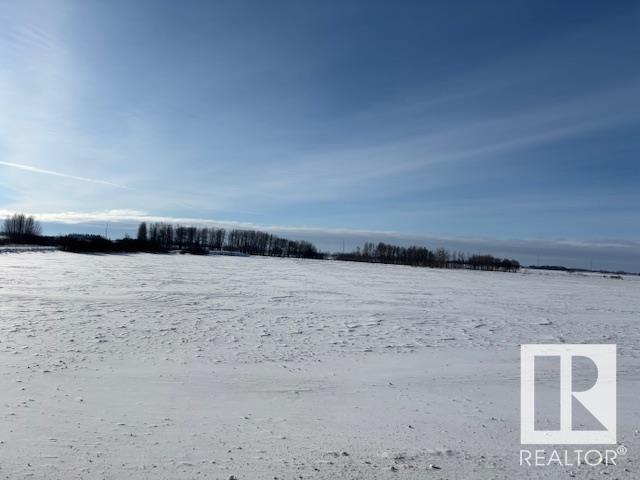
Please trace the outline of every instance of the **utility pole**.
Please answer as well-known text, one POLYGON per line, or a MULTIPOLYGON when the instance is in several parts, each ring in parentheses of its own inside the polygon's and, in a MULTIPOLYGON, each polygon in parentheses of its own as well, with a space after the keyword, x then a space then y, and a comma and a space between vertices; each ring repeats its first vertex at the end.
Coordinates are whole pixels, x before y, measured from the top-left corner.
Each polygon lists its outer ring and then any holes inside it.
POLYGON ((105 228, 105 238, 109 239, 108 238, 108 227, 109 225, 107 221, 105 228))

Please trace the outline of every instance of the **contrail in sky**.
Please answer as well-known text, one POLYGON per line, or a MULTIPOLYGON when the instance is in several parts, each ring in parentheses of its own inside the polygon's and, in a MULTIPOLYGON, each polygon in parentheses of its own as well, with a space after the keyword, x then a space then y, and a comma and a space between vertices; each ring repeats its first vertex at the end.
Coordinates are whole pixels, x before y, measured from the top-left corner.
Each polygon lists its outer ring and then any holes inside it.
POLYGON ((6 166, 31 172, 49 175, 81 181, 113 187, 118 188, 129 188, 125 186, 102 180, 95 179, 73 175, 48 170, 28 165, 14 163, 10 162, 0 161, 0 165, 6 166))

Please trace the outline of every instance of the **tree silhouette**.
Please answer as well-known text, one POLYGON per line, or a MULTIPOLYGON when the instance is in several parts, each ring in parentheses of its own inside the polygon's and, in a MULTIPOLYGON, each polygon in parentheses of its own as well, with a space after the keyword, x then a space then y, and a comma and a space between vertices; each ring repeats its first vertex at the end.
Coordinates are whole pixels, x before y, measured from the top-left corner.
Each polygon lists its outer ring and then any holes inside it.
POLYGON ((146 222, 142 222, 139 226, 137 236, 138 241, 143 242, 147 242, 147 226, 146 222))
POLYGON ((8 217, 4 220, 3 233, 12 241, 21 242, 31 240, 41 235, 42 232, 42 228, 39 222, 32 216, 27 216, 23 214, 15 214, 8 217))

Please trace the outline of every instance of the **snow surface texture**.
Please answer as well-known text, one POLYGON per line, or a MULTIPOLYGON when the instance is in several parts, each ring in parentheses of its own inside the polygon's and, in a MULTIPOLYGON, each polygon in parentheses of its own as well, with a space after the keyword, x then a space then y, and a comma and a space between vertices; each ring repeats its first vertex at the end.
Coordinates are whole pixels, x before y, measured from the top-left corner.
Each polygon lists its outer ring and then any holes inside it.
POLYGON ((0 254, 0 478, 93 479, 237 479, 340 478, 466 479, 561 478, 640 478, 639 458, 640 334, 640 278, 528 271, 518 274, 442 270, 356 263, 247 257, 168 255, 82 255, 50 252, 0 254), (519 343, 618 343, 619 442, 630 449, 615 467, 519 467, 519 343))

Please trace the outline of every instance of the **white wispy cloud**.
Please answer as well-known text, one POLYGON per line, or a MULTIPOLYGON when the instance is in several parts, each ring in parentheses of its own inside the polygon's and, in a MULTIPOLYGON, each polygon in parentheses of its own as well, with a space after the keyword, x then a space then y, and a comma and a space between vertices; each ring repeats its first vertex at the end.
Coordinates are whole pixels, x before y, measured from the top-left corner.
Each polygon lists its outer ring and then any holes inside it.
POLYGON ((68 174, 49 170, 33 166, 10 162, 0 161, 0 165, 12 168, 23 170, 30 172, 54 176, 85 182, 119 188, 127 188, 126 186, 103 180, 68 174))
MULTIPOLYGON (((219 226, 229 228, 239 228, 306 233, 356 234, 401 235, 399 231, 383 230, 335 229, 265 224, 259 224, 251 222, 232 221, 193 217, 180 217, 161 215, 155 215, 144 211, 129 209, 110 209, 112 210, 82 212, 72 211, 32 213, 39 221, 68 224, 84 224, 110 222, 126 224, 131 224, 141 222, 164 222, 176 224, 207 226, 219 226)), ((22 212, 6 209, 0 209, 0 217, 22 212)))

